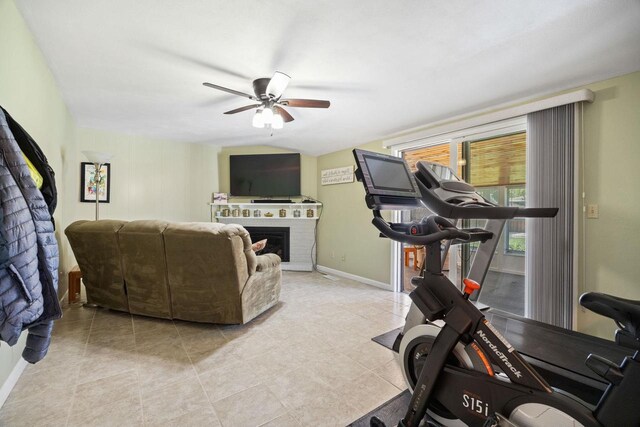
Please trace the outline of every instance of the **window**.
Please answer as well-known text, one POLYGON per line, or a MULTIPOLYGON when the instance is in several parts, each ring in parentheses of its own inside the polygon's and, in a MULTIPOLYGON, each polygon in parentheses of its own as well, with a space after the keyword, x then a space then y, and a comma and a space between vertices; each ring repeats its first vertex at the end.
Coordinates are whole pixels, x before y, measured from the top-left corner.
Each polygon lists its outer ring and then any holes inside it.
MULTIPOLYGON (((507 221, 505 233, 506 234, 505 245, 505 253, 516 255, 525 255, 525 219, 520 219, 514 219, 507 221)), ((526 195, 524 186, 515 186, 506 188, 506 206, 522 207, 526 207, 526 195)))
MULTIPOLYGON (((402 155, 413 171, 418 160, 425 160, 446 165, 455 169, 458 176, 475 187, 477 192, 487 200, 501 206, 525 207, 526 151, 526 133, 520 129, 506 134, 482 135, 483 138, 460 138, 436 145, 417 147, 402 151, 402 155)), ((484 283, 479 301, 493 307, 519 315, 524 315, 525 275, 525 219, 513 219, 506 223, 484 283)), ((461 285, 462 279, 468 275, 478 244, 452 246, 444 262, 443 270, 455 284, 461 285)), ((429 213, 425 208, 402 213, 402 221, 417 220, 429 213)), ((406 291, 413 289, 409 284, 410 277, 416 274, 410 262, 401 269, 404 273, 403 282, 406 291)), ((458 222, 461 227, 484 227, 487 220, 466 220, 458 222)))
POLYGON ((496 187, 485 187, 483 188, 476 188, 477 192, 481 195, 488 201, 495 204, 500 204, 500 189, 496 187))

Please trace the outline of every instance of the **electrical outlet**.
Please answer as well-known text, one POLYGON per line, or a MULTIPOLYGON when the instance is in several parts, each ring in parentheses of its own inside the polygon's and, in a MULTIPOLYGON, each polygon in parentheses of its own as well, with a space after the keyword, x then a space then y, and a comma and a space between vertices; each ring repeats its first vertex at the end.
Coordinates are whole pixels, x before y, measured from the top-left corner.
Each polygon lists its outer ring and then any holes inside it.
POLYGON ((331 254, 331 258, 334 259, 335 257, 335 252, 332 251, 331 254))
POLYGON ((342 262, 346 261, 346 255, 343 254, 341 258, 341 261, 344 261, 342 262))
POLYGON ((587 207, 587 218, 594 219, 599 218, 599 209, 597 204, 589 204, 587 207))

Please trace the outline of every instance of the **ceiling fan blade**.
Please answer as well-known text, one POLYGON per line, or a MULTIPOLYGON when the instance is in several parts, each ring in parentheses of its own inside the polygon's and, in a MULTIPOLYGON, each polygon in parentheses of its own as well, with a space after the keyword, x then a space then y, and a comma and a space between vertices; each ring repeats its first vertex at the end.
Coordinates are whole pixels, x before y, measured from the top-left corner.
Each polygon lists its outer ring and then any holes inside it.
POLYGON ((236 95, 248 98, 254 100, 258 101, 258 100, 255 96, 238 91, 224 87, 206 82, 204 82, 203 85, 212 88, 219 90, 236 95))
POLYGON ((280 107, 276 105, 276 106, 273 107, 282 117, 285 123, 293 121, 294 119, 288 112, 281 107, 280 107))
POLYGON ((303 99, 286 99, 278 102, 283 105, 292 107, 313 108, 328 108, 330 105, 330 101, 323 100, 303 99))
POLYGON ((266 93, 270 98, 275 99, 279 99, 288 85, 291 77, 279 71, 275 71, 274 76, 270 80, 268 86, 267 84, 266 93))
POLYGON ((254 105, 249 105, 232 110, 230 110, 223 113, 225 114, 233 114, 241 112, 248 110, 257 108, 262 106, 262 104, 252 104, 254 105))

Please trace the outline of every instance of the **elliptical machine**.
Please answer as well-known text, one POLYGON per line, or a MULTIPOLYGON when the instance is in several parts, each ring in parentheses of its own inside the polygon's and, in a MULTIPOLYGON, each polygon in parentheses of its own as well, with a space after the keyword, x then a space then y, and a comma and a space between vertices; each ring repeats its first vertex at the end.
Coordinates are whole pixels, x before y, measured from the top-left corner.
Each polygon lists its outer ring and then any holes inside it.
MULTIPOLYGON (((463 293, 442 274, 441 241, 448 241, 454 244, 489 241, 495 234, 483 229, 460 229, 441 216, 432 216, 417 223, 401 224, 387 223, 379 213, 384 209, 410 209, 423 206, 419 185, 402 159, 361 150, 354 150, 358 178, 363 181, 367 194, 365 199, 374 216, 372 223, 385 236, 399 242, 426 246, 425 273, 416 283, 417 287, 410 295, 414 306, 407 317, 407 322, 415 325, 403 334, 400 354, 407 354, 405 372, 413 393, 407 413, 398 424, 403 427, 418 427, 428 412, 433 420, 446 425, 461 423, 474 426, 494 425, 565 426, 638 425, 640 421, 640 396, 636 391, 640 375, 640 352, 636 352, 619 366, 598 357, 590 357, 586 364, 611 384, 595 408, 552 388, 491 324, 469 299, 470 295, 481 287, 475 280, 466 279, 463 293)), ((556 209, 533 209, 488 207, 496 217, 542 217, 555 215, 556 209)), ((625 319, 636 339, 640 339, 640 306, 616 298, 615 308, 629 314, 625 319)), ((464 185, 453 183, 447 186, 452 190, 465 190, 464 185)), ((606 298, 594 296, 598 303, 610 307, 606 298)), ((385 425, 372 420, 372 426, 385 425)))

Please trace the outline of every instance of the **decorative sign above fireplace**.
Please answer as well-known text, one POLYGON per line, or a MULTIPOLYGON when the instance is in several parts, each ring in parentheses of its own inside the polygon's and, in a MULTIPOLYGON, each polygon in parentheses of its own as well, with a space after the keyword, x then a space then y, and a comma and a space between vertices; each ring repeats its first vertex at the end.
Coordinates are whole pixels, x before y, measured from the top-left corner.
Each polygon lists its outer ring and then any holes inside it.
POLYGON ((321 173, 321 185, 328 185, 344 183, 350 183, 354 182, 354 172, 353 166, 344 167, 322 170, 321 173))

